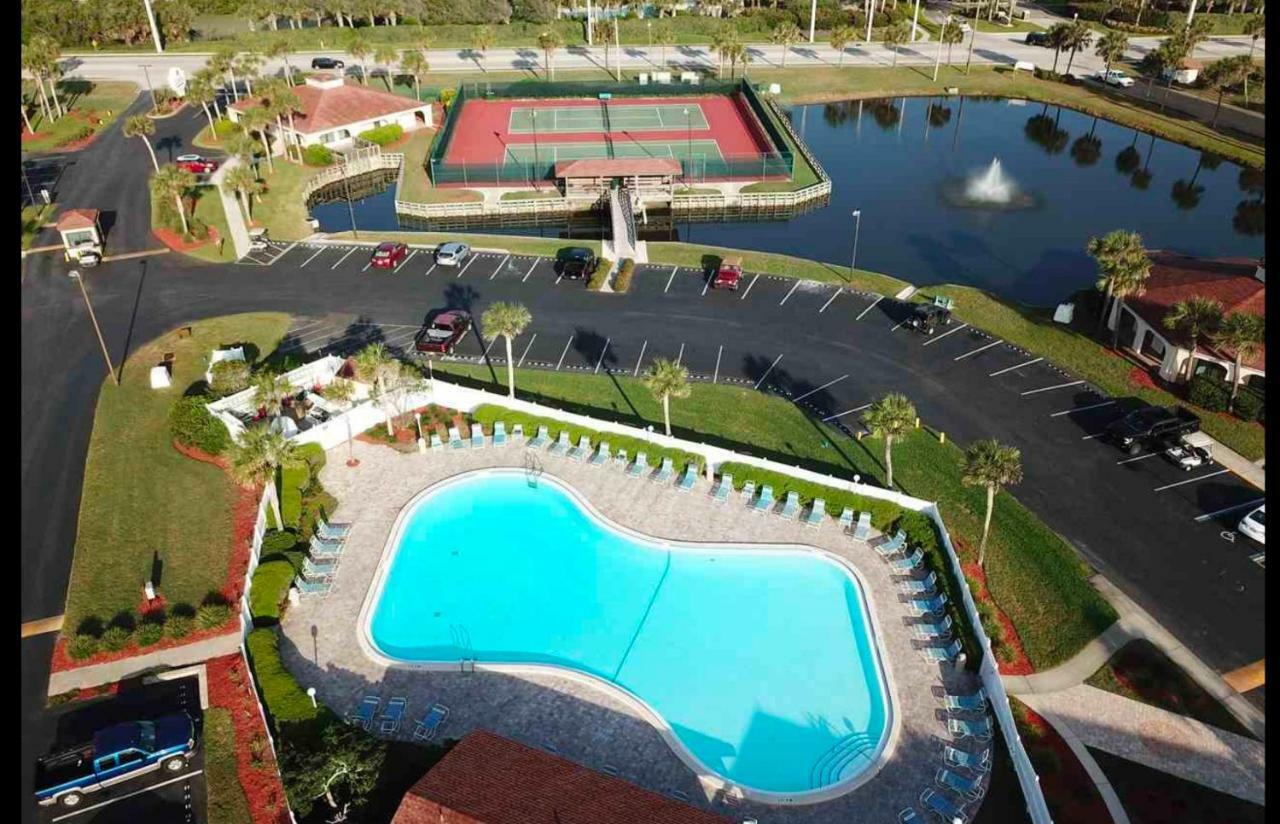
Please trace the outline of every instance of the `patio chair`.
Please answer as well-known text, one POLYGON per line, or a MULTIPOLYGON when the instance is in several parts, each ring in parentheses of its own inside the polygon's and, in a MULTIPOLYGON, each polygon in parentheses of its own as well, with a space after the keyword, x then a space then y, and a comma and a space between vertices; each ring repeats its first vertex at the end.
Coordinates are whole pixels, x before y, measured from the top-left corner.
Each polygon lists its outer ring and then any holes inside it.
POLYGON ((770 511, 775 503, 772 486, 766 484, 762 487, 760 495, 752 506, 752 511, 758 513, 770 511))
POLYGON ((918 624, 913 626, 913 633, 916 639, 929 641, 949 638, 952 624, 949 616, 944 616, 943 621, 939 622, 929 622, 918 624))
POLYGON ((317 580, 311 581, 301 578, 296 578, 293 585, 298 589, 300 595, 326 595, 332 589, 332 582, 329 580, 317 580))
POLYGON ((898 815, 898 821, 902 824, 916 824, 923 821, 923 820, 913 807, 909 807, 900 811, 898 815))
POLYGON ((553 443, 549 449, 549 454, 561 456, 565 455, 570 450, 570 445, 569 436, 567 430, 562 430, 559 434, 558 439, 553 443))
POLYGON ((975 721, 950 717, 947 722, 948 731, 954 738, 961 738, 970 737, 983 742, 989 741, 992 736, 992 730, 989 718, 984 717, 975 721))
POLYGON ((328 558, 317 561, 309 557, 303 561, 302 573, 303 577, 309 580, 317 578, 331 577, 336 571, 338 561, 337 558, 328 558))
POLYGON ((650 468, 647 463, 647 454, 644 452, 639 452, 636 456, 635 462, 630 465, 627 470, 628 476, 638 478, 643 476, 650 468))
POLYGON ((624 449, 619 449, 617 453, 615 454, 614 459, 617 465, 625 469, 628 465, 628 452, 624 449))
POLYGON ((415 728, 412 737, 414 741, 430 741, 436 736, 437 732, 449 715, 449 709, 441 704, 437 703, 432 705, 422 718, 416 722, 415 728))
POLYGON ((904 547, 906 543, 906 535, 902 530, 898 530, 892 538, 882 541, 874 546, 875 549, 880 556, 887 559, 899 553, 904 547))
POLYGON ((813 503, 809 512, 805 519, 805 525, 812 527, 818 527, 823 521, 825 514, 825 501, 821 498, 816 498, 813 503))
POLYGON ((492 444, 494 447, 505 446, 507 441, 507 435, 505 429, 505 422, 494 422, 492 444))
POLYGON ((341 541, 327 541, 317 538, 313 538, 309 545, 309 555, 313 560, 335 559, 342 553, 345 543, 341 541))
POLYGON ((449 444, 450 448, 456 449, 460 449, 465 446, 465 442, 462 439, 458 427, 455 426, 448 429, 449 444))
POLYGON ((550 442, 548 426, 539 426, 537 433, 528 443, 529 448, 538 449, 544 447, 550 442))
POLYGON ((658 471, 650 479, 657 483, 664 483, 669 481, 674 473, 673 460, 668 457, 664 457, 661 465, 658 471))
POLYGON ((964 804, 956 805, 948 799, 930 789, 925 789, 919 799, 921 804, 928 810, 932 811, 949 824, 967 824, 969 817, 963 811, 964 804))
POLYGON ((957 793, 972 801, 977 801, 982 797, 981 781, 980 777, 967 778, 944 768, 939 768, 934 780, 941 786, 957 793))
POLYGON ((753 480, 748 480, 743 486, 741 492, 743 498, 749 508, 752 504, 752 500, 755 494, 756 485, 753 480))
POLYGON ((511 438, 517 441, 524 440, 525 436, 522 423, 515 423, 511 433, 511 438))
POLYGON ((432 431, 430 435, 430 449, 435 450, 442 449, 444 444, 436 431, 432 431))
POLYGON ((603 466, 610 460, 610 448, 608 442, 601 442, 596 451, 589 460, 588 463, 593 466, 603 466))
POLYGON ((918 598, 908 601, 906 605, 909 612, 918 617, 929 614, 934 614, 943 612, 947 599, 945 593, 937 593, 929 598, 918 598))
POLYGON ((903 591, 910 595, 930 595, 934 592, 937 581, 936 573, 930 572, 928 576, 922 580, 909 580, 902 582, 903 591))
POLYGON ((729 493, 732 489, 732 474, 727 473, 722 474, 717 484, 713 489, 711 494, 713 502, 722 503, 727 500, 729 493))
POLYGON ((923 553, 918 547, 911 555, 888 560, 893 569, 900 572, 908 572, 913 570, 918 567, 923 560, 923 553))
POLYGON ((948 647, 930 646, 921 648, 921 652, 927 661, 932 662, 954 661, 958 655, 962 652, 962 645, 958 639, 953 641, 948 647))
POLYGON ((581 436, 577 446, 572 448, 568 453, 569 458, 576 461, 584 459, 590 452, 590 442, 588 436, 581 436))
POLYGON ((353 526, 348 523, 329 523, 322 516, 317 522, 314 534, 325 540, 335 540, 340 541, 348 537, 353 526))
POLYGON ((793 491, 788 491, 783 507, 779 514, 783 519, 794 520, 799 510, 799 494, 793 491))
POLYGON ((471 448, 483 448, 485 445, 485 438, 483 432, 482 425, 478 423, 471 424, 471 448))
POLYGON ((839 527, 842 532, 849 532, 852 528, 854 512, 852 508, 845 506, 839 516, 838 523, 839 527))
POLYGON ((379 731, 384 735, 393 735, 399 731, 407 703, 406 699, 402 697, 393 697, 389 701, 379 720, 379 731))
POLYGON ((853 539, 864 541, 869 537, 871 524, 869 512, 863 510, 859 515, 853 534, 853 539))
POLYGON ((366 695, 359 705, 346 715, 346 721, 364 729, 369 730, 376 711, 380 703, 380 699, 375 695, 366 695))
POLYGON ((991 748, 984 748, 981 754, 976 754, 947 745, 944 751, 944 760, 949 766, 968 770, 975 773, 985 773, 991 769, 991 748))
POLYGON ((984 690, 980 688, 970 695, 955 695, 948 693, 944 695, 944 703, 947 709, 965 711, 985 711, 987 704, 984 690))
POLYGON ((689 463, 678 484, 677 489, 680 491, 688 491, 692 489, 697 479, 697 472, 695 463, 689 463))

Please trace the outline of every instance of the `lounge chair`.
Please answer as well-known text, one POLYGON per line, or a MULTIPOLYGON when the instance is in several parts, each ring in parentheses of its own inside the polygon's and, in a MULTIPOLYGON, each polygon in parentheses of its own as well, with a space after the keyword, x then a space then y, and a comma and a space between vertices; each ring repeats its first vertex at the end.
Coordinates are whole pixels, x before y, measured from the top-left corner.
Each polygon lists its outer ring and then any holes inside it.
POLYGON ((462 439, 458 427, 455 426, 448 429, 449 444, 450 448, 456 449, 460 449, 464 447, 465 443, 462 439))
POLYGON ((927 661, 933 662, 954 661, 958 655, 962 652, 962 645, 958 639, 953 641, 948 647, 930 646, 921 648, 921 652, 927 661))
POLYGON ((943 621, 939 622, 928 622, 912 626, 915 638, 922 640, 930 640, 945 639, 950 636, 951 625, 952 627, 950 616, 944 616, 943 621))
POLYGON ((923 553, 918 547, 911 555, 889 560, 890 565, 896 570, 902 572, 907 572, 913 570, 920 565, 923 560, 923 553))
POLYGON ((511 436, 512 440, 524 440, 525 436, 522 423, 517 423, 513 425, 511 436))
POLYGON ((333 540, 340 541, 348 537, 353 526, 348 523, 330 523, 321 517, 317 522, 314 534, 325 540, 333 540))
POLYGON ((664 457, 661 465, 659 469, 650 479, 657 483, 665 483, 669 481, 674 473, 673 460, 668 457, 664 457))
POLYGON ((696 465, 693 463, 689 463, 676 488, 681 491, 688 491, 692 489, 696 481, 697 475, 696 465))
POLYGON ((985 773, 991 769, 991 748, 985 748, 980 755, 946 745, 944 753, 944 760, 949 766, 968 770, 975 773, 985 773))
POLYGON ((472 448, 483 448, 485 445, 485 437, 483 433, 482 425, 478 423, 471 424, 471 436, 470 440, 472 448))
POLYGON ((935 614, 943 612, 947 599, 944 593, 937 593, 931 597, 926 599, 922 598, 913 599, 907 602, 908 611, 917 617, 929 614, 935 614))
POLYGON ((298 590, 301 595, 326 595, 332 589, 332 581, 328 580, 316 580, 310 581, 302 578, 298 578, 294 580, 294 585, 298 590))
POLYGON ((537 433, 528 443, 529 448, 540 449, 550 442, 548 426, 539 426, 537 433))
POLYGON ((773 507, 775 503, 772 487, 767 484, 762 486, 761 492, 759 496, 752 506, 752 511, 757 513, 770 511, 773 507))
POLYGON ((981 777, 967 778, 942 767, 936 774, 935 781, 941 786, 957 793, 972 801, 977 801, 982 797, 981 777))
POLYGON ((553 443, 549 449, 549 454, 562 456, 568 453, 571 445, 569 440, 569 436, 567 430, 562 430, 559 434, 558 439, 553 443))
POLYGON ((853 539, 865 541, 869 537, 871 524, 869 512, 863 510, 859 515, 853 534, 853 539))
POLYGON ((507 436, 504 422, 494 422, 492 444, 495 447, 504 446, 507 441, 507 436))
POLYGON ((948 730, 951 735, 957 738, 971 737, 979 741, 989 741, 992 736, 992 730, 989 718, 984 717, 975 721, 953 718, 948 719, 947 724, 948 730))
POLYGON ((812 527, 818 527, 823 521, 825 514, 825 501, 821 498, 816 498, 813 503, 809 512, 805 519, 805 525, 812 527))
POLYGON ((906 534, 900 529, 892 538, 882 541, 874 546, 878 554, 887 559, 897 554, 905 547, 906 541, 906 534))
POLYGON ((309 544, 309 554, 312 559, 317 560, 332 559, 336 558, 341 554, 345 544, 341 541, 327 541, 323 539, 313 538, 309 544))
POLYGON ((310 580, 330 577, 336 572, 337 564, 337 558, 328 558, 317 561, 309 557, 304 560, 302 570, 302 574, 305 579, 310 580))
POLYGON ((449 715, 449 709, 441 704, 437 703, 432 705, 422 719, 416 722, 415 729, 412 735, 413 741, 431 741, 449 715))
POLYGON ((615 454, 614 459, 619 466, 625 469, 628 464, 628 455, 626 449, 619 449, 617 453, 615 454))
POLYGON ((650 468, 647 463, 647 454, 644 452, 637 453, 635 461, 628 467, 627 472, 628 476, 638 478, 644 476, 650 468))
POLYGON ((753 497, 754 497, 756 486, 754 480, 749 480, 742 486, 742 496, 747 506, 751 506, 753 497))
POLYGON ((582 460, 590 454, 590 442, 588 436, 581 436, 577 446, 569 450, 568 455, 570 459, 575 461, 582 460))
POLYGON ((375 695, 367 695, 362 699, 361 703, 346 716, 347 722, 359 726, 368 731, 381 700, 375 695))
POLYGON ((443 443, 437 432, 432 431, 430 435, 430 447, 432 450, 443 449, 443 443))
POLYGON ((902 824, 916 824, 923 821, 920 815, 911 806, 900 811, 898 815, 898 821, 902 824))
POLYGON ((717 484, 712 491, 711 496, 713 502, 722 503, 727 500, 729 493, 732 489, 732 474, 722 474, 717 484))
POLYGON ((980 688, 970 695, 955 695, 948 693, 944 696, 944 703, 947 709, 951 710, 972 711, 985 711, 987 704, 984 690, 980 688))
POLYGON ((780 516, 785 519, 792 520, 796 517, 799 509, 799 494, 793 491, 788 491, 780 516))
POLYGON ((839 517, 838 522, 839 527, 842 532, 849 532, 852 528, 854 512, 852 508, 845 506, 839 517))
POLYGON ((925 789, 920 796, 920 803, 928 810, 932 811, 949 824, 967 824, 969 817, 963 811, 964 804, 956 805, 948 799, 930 789, 925 789))
POLYGON ((602 466, 606 464, 610 457, 610 448, 608 442, 601 442, 596 451, 589 460, 588 463, 593 466, 602 466))
POLYGON ((407 703, 406 699, 402 697, 393 697, 388 702, 379 720, 379 731, 384 735, 393 735, 398 732, 400 727, 407 703))
POLYGON ((930 572, 928 576, 922 580, 907 580, 902 583, 903 591, 911 595, 928 595, 933 593, 937 582, 936 573, 930 572))

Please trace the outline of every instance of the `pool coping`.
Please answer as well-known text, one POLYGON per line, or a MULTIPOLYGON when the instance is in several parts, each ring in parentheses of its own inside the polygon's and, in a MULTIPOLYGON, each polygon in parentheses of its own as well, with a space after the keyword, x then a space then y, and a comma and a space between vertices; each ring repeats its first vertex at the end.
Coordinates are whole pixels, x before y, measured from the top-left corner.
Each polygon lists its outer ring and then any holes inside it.
MULTIPOLYGON (((868 585, 855 565, 828 550, 804 544, 697 542, 658 538, 616 523, 594 507, 571 483, 542 468, 538 470, 538 479, 550 482, 566 493, 584 511, 605 528, 633 539, 672 549, 704 550, 710 546, 760 553, 813 555, 840 568, 856 585, 864 618, 871 629, 870 648, 880 676, 878 682, 886 716, 886 728, 866 767, 850 778, 814 790, 786 793, 759 790, 734 783, 702 763, 677 736, 660 713, 634 693, 616 683, 575 668, 553 664, 511 663, 483 663, 472 661, 472 672, 490 672, 516 675, 549 673, 592 687, 627 703, 658 732, 671 751, 696 775, 702 787, 739 793, 745 799, 773 805, 805 805, 828 801, 850 793, 878 775, 893 754, 901 734, 901 716, 896 707, 897 684, 881 645, 881 626, 871 606, 868 585)), ((514 467, 488 467, 463 471, 434 482, 409 498, 398 510, 357 617, 357 638, 363 654, 382 666, 442 672, 465 672, 463 661, 409 661, 388 656, 380 650, 370 634, 373 611, 380 598, 399 547, 408 517, 421 501, 447 487, 483 475, 528 475, 529 469, 514 467)))

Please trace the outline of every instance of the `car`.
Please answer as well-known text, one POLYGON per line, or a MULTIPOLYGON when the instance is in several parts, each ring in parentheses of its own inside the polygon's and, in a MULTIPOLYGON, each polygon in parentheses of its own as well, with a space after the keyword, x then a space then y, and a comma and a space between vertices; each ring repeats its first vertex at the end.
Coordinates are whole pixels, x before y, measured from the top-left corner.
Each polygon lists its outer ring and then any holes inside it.
POLYGON ((947 307, 936 304, 916 304, 906 322, 908 326, 929 335, 934 335, 939 325, 950 325, 952 317, 951 310, 947 307))
POLYGON ((559 276, 568 279, 578 279, 589 278, 594 271, 598 263, 598 259, 591 249, 584 247, 572 247, 559 252, 554 268, 559 276))
POLYGON ((266 251, 271 248, 271 241, 268 235, 268 231, 266 227, 259 227, 248 230, 250 252, 261 252, 266 251))
POLYGON ((1152 405, 1147 405, 1134 410, 1108 425, 1104 431, 1105 437, 1130 455, 1137 455, 1147 444, 1158 446, 1175 441, 1200 430, 1200 421, 1196 415, 1183 407, 1168 408, 1152 405))
POLYGON ((370 259, 371 266, 375 268, 393 269, 405 259, 409 252, 407 244, 396 242, 382 242, 377 246, 370 259))
POLYGON ((178 156, 175 160, 175 164, 181 169, 199 175, 207 174, 211 173, 217 169, 219 164, 217 160, 209 159, 197 154, 186 154, 178 156))
POLYGON ((443 266, 459 266, 471 253, 471 249, 467 244, 459 242, 446 242, 437 247, 435 254, 435 264, 443 266))
POLYGON ((722 259, 720 264, 712 279, 711 288, 723 288, 735 291, 739 288, 742 275, 742 257, 733 256, 722 259))
POLYGON ((1135 81, 1122 71, 1116 70, 1105 71, 1100 70, 1094 74, 1094 78, 1108 85, 1116 86, 1126 88, 1133 86, 1135 81))
POLYGON ((1238 526, 1238 531, 1261 544, 1265 545, 1265 503, 1250 512, 1241 520, 1238 526))
POLYGON ((1041 46, 1047 47, 1050 46, 1050 42, 1048 33, 1044 31, 1032 31, 1027 33, 1024 41, 1026 45, 1041 46))
POLYGON ((471 316, 463 310, 447 310, 438 314, 422 328, 415 338, 415 351, 424 354, 451 354, 470 329, 472 324, 471 316))
POLYGON ((339 59, 327 57, 317 57, 312 59, 311 64, 311 68, 316 69, 341 69, 345 68, 344 62, 339 59))

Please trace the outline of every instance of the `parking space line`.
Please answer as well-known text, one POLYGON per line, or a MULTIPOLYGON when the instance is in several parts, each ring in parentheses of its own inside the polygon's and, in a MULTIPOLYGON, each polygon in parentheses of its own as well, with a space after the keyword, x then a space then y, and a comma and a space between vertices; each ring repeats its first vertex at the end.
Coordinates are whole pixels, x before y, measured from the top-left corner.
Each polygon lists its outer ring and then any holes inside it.
POLYGON ((593 373, 598 373, 601 367, 611 341, 611 338, 607 338, 604 347, 603 347, 593 373))
POLYGON ((1051 418, 1089 410, 1106 407, 1117 403, 1113 399, 1095 404, 1061 411, 1049 414, 1051 418))
POLYGON ((523 277, 521 282, 525 282, 532 273, 536 267, 539 261, 536 257, 534 261, 530 266, 524 277, 523 277))
POLYGON ((372 258, 371 258, 360 271, 363 272, 369 269, 372 263, 372 258))
POLYGON ((1107 432, 1099 432, 1088 435, 1082 437, 1082 440, 1086 440, 1093 439, 1105 436, 1107 432))
POLYGON ((862 411, 868 408, 873 404, 868 403, 861 406, 828 416, 822 419, 825 422, 837 419, 846 415, 862 411))
POLYGON ((1021 368, 1035 364, 1043 360, 1043 357, 1038 357, 1026 362, 990 373, 989 372, 989 377, 994 377, 1021 368))
POLYGON ((773 362, 768 369, 764 372, 756 383, 753 388, 758 390, 765 378, 772 370, 784 355, 780 354, 773 362))
POLYGON ((682 342, 677 356, 676 363, 678 366, 682 361, 683 353, 686 343, 682 342))
POLYGON ((1044 387, 1032 390, 1029 390, 1019 393, 1023 396, 1054 390, 1062 388, 1067 388, 1080 385, 1086 382, 1082 380, 1071 382, 1044 387))
POLYGON ((960 331, 968 327, 967 322, 941 335, 924 342, 923 346, 928 346, 950 335, 960 331))
POLYGON ((318 319, 312 319, 290 329, 286 334, 292 335, 299 333, 301 330, 321 324, 325 323, 325 321, 318 319))
POLYGON ((825 311, 826 308, 843 292, 843 288, 837 288, 830 298, 823 304, 818 311, 819 314, 825 311))
POLYGON ((740 299, 745 300, 755 283, 758 279, 760 275, 757 273, 752 279, 748 287, 744 292, 740 299))
POLYGON ((197 769, 159 783, 153 784, 130 793, 111 799, 68 813, 52 818, 53 822, 61 821, 144 793, 150 792, 164 786, 181 781, 189 780, 194 777, 203 773, 203 769, 197 769))
POLYGON ((1152 489, 1157 492, 1195 482, 1224 474, 1230 472, 1229 468, 1210 473, 1186 480, 1169 484, 1152 489))
POLYGON ((809 391, 798 397, 791 399, 793 402, 797 402, 833 385, 847 378, 849 376, 846 374, 829 382, 809 391))
POLYGON ((490 276, 490 280, 494 279, 497 273, 502 270, 510 259, 510 254, 503 258, 499 265, 490 276))
POLYGON ((562 365, 568 349, 573 342, 574 336, 570 335, 568 340, 557 364, 556 371, 559 371, 562 365))
POLYGON ((705 276, 704 279, 704 287, 701 293, 701 296, 705 296, 708 290, 710 284, 714 276, 705 276))
POLYGON ((523 363, 528 352, 537 336, 537 332, 533 334, 521 355, 517 364, 517 367, 522 367, 523 363))
POLYGON ((304 267, 321 254, 326 251, 326 247, 320 247, 316 252, 300 265, 300 268, 304 267))
POLYGON ((466 269, 480 257, 477 255, 472 255, 465 265, 459 269, 458 273, 455 278, 461 278, 466 269))
POLYGON ((1161 454, 1154 452, 1121 460, 1116 462, 1117 465, 1123 465, 1132 462, 1143 460, 1161 454))
POLYGON ((718 379, 718 372, 722 354, 723 350, 723 345, 720 345, 718 351, 716 363, 715 368, 713 375, 713 384, 717 383, 718 379))
POLYGON ((884 295, 879 296, 854 319, 859 321, 864 316, 882 300, 884 299, 884 295))
POLYGON ((428 276, 436 269, 438 264, 433 263, 431 267, 424 273, 424 277, 428 276))
POLYGON ((298 245, 298 242, 293 242, 287 247, 275 258, 271 262, 272 266, 287 254, 291 250, 298 245))
POLYGON ((494 336, 491 340, 489 344, 485 347, 483 355, 487 358, 491 349, 496 342, 499 336, 494 336))
POLYGON ((801 281, 797 279, 792 287, 778 304, 780 306, 784 304, 796 290, 801 285, 801 281))
POLYGON ((1265 498, 1259 498, 1247 503, 1239 504, 1209 513, 1198 516, 1194 519, 1197 522, 1202 522, 1226 513, 1255 506, 1265 502, 1265 498))
POLYGON ((638 357, 635 369, 633 372, 633 377, 639 376, 638 375, 645 351, 647 347, 647 338, 642 345, 639 357, 638 357))
POLYGON ((953 358, 953 361, 958 361, 979 353, 998 345, 1004 341, 1000 340, 997 340, 993 342, 976 349, 953 358))
POLYGON ((670 286, 673 281, 675 276, 678 271, 679 266, 673 266, 669 279, 663 291, 665 293, 668 291, 670 286))
POLYGON ((404 266, 417 254, 419 250, 415 249, 410 252, 410 253, 404 260, 393 269, 393 273, 397 272, 404 266))
POLYGON ((890 332, 895 331, 901 327, 906 324, 909 318, 906 318, 899 322, 890 329, 890 332))

